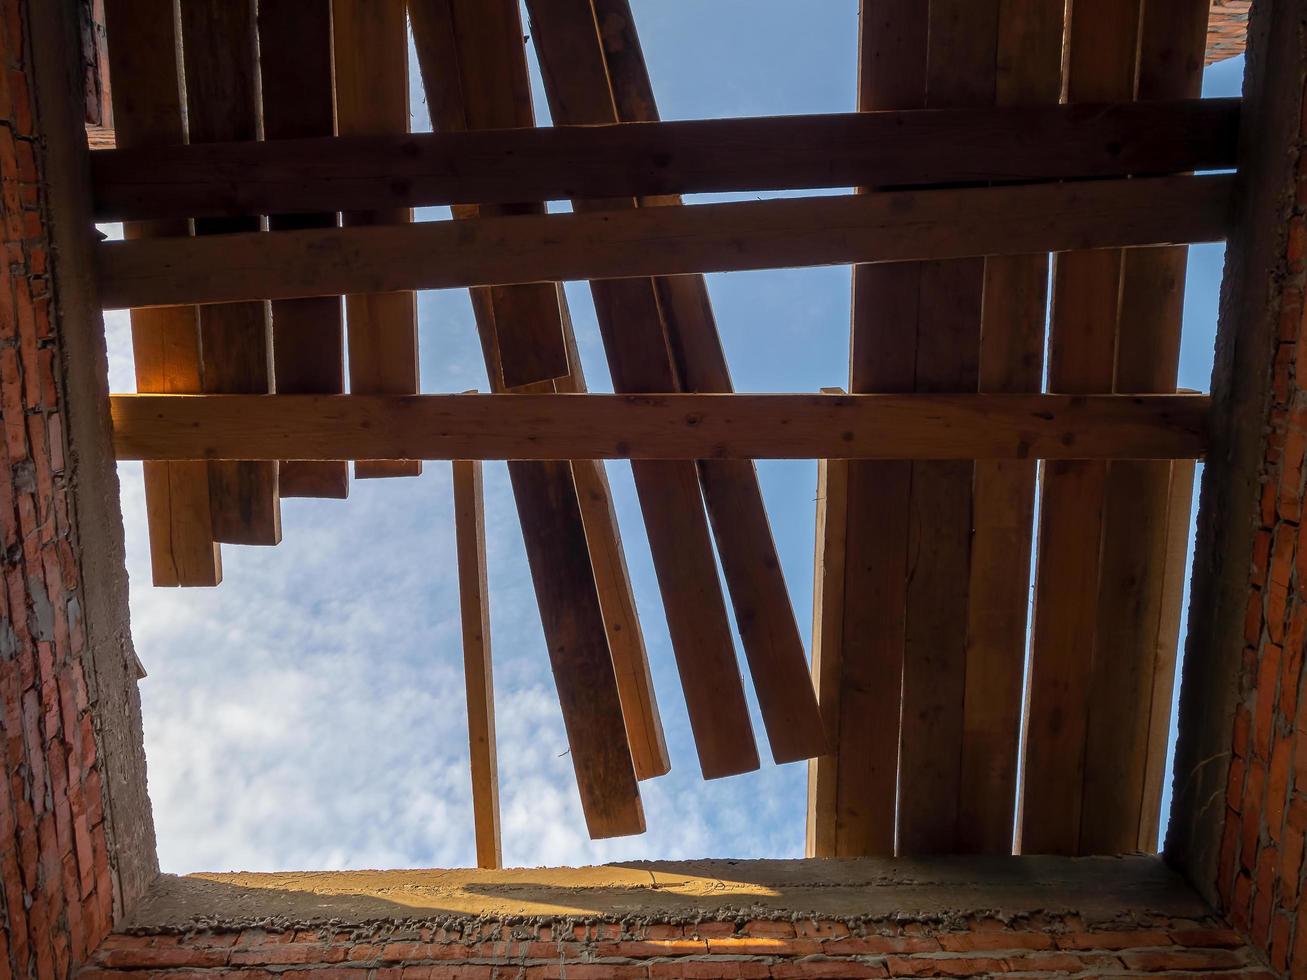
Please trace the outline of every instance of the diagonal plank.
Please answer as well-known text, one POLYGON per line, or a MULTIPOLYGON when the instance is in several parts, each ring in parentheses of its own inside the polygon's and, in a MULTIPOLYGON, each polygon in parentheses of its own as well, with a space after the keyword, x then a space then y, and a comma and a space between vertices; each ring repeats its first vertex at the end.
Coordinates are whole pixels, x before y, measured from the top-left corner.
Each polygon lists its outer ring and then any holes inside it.
POLYGON ((477 867, 498 869, 502 864, 491 648, 489 619, 482 470, 481 461, 455 461, 452 465, 452 475, 462 634, 477 867))
MULTIPOLYGON (((925 461, 912 465, 909 517, 897 851, 901 854, 950 853, 957 849, 966 672, 966 636, 969 601, 974 464, 969 461, 925 461)), ((977 391, 985 262, 980 257, 952 262, 931 262, 920 266, 915 391, 977 391)), ((929 0, 926 103, 928 108, 993 104, 1000 0, 929 0)))
MULTIPOLYGON (((643 820, 634 761, 628 743, 618 678, 608 640, 607 625, 587 544, 585 523, 572 466, 561 458, 543 463, 510 462, 509 469, 587 823, 593 838, 642 832, 643 820)), ((446 129, 466 128, 477 115, 514 110, 521 87, 495 88, 511 77, 504 70, 505 55, 521 44, 515 7, 502 1, 469 8, 451 0, 415 0, 409 5, 417 52, 434 124, 446 129)), ((493 290, 474 290, 472 299, 492 387, 511 391, 504 366, 504 344, 528 345, 562 339, 562 322, 556 286, 539 284, 493 290), (541 320, 548 329, 513 327, 511 320, 541 320)), ((517 358, 519 368, 530 360, 517 358)))
MULTIPOLYGON (((204 149, 180 146, 147 153, 123 147, 91 153, 98 220, 304 211, 378 209, 467 203, 510 204, 520 201, 840 187, 931 185, 1117 176, 1226 168, 1234 166, 1240 113, 1239 99, 1197 99, 1174 102, 939 109, 530 128, 205 145, 204 149)), ((621 52, 610 51, 607 59, 616 74, 621 52)))
MULTIPOLYGON (((844 675, 839 688, 834 856, 894 855, 895 845, 905 622, 911 466, 908 462, 855 462, 848 466, 842 666, 844 675)), ((854 267, 851 320, 850 393, 910 392, 914 386, 920 282, 919 266, 863 265, 854 267)), ((910 0, 860 0, 858 110, 922 108, 925 96, 928 5, 910 0)))
MULTIPOLYGON (((713 778, 757 769, 759 763, 743 687, 735 655, 695 465, 687 460, 637 461, 632 468, 703 776, 713 778)), ((616 114, 589 0, 570 0, 566 3, 528 4, 534 40, 554 121, 564 123, 613 122, 616 114)), ((672 392, 678 387, 668 350, 654 282, 645 278, 590 283, 615 391, 624 392, 672 392)), ((626 201, 572 202, 579 212, 633 205, 626 201)))
MULTIPOLYGON (((180 5, 189 138, 191 143, 255 138, 259 124, 254 4, 224 0, 183 0, 180 5)), ((202 385, 205 392, 267 393, 273 390, 271 343, 267 304, 259 297, 242 297, 248 301, 204 307, 199 313, 202 359, 202 385)), ((252 463, 213 462, 209 464, 210 499, 215 539, 240 544, 276 545, 281 537, 278 473, 275 461, 252 463)), ((195 235, 218 239, 241 232, 261 235, 259 217, 196 219, 195 235)))
MULTIPOLYGON (((408 45, 404 0, 332 0, 337 131, 342 135, 406 134, 409 128, 408 45)), ((350 391, 368 394, 415 394, 419 389, 419 376, 416 298, 410 289, 345 289, 347 311, 350 391)), ((411 211, 405 206, 344 213, 343 222, 346 226, 367 228, 411 222, 411 211)), ((355 462, 356 479, 420 475, 421 461, 362 461, 355 462)))
MULTIPOLYGON (((1020 852, 1074 854, 1080 851, 1086 743, 1097 599, 1100 581, 1102 529, 1108 467, 1104 462, 1060 461, 1043 467, 1020 829, 1020 852)), ((1112 391, 1121 293, 1122 253, 1118 250, 1060 253, 1055 260, 1049 343, 1048 389, 1060 393, 1091 393, 1112 391)), ((1134 97, 1141 0, 1073 0, 1069 7, 1066 92, 1071 102, 1134 97)))
POLYGON ((567 214, 484 217, 466 221, 231 235, 215 238, 165 239, 99 243, 97 250, 105 308, 288 298, 376 290, 430 289, 584 279, 614 279, 737 270, 906 261, 1221 240, 1227 232, 1234 178, 1226 174, 966 189, 945 189, 567 214))
MULTIPOLYGON (((179 66, 179 38, 173 0, 107 0, 105 11, 113 85, 113 109, 119 146, 145 148, 182 142, 185 137, 179 66), (141 48, 155 52, 151 58, 131 57, 141 48)), ((207 465, 198 462, 148 463, 143 468, 153 583, 157 586, 215 586, 222 580, 220 547, 213 538, 207 465)), ((132 344, 138 391, 180 394, 202 391, 197 311, 192 307, 164 307, 131 312, 132 344)), ((165 223, 126 222, 123 236, 186 235, 187 227, 184 220, 165 223)))
MULTIPOLYGON (((1177 638, 1166 643, 1158 633, 1165 609, 1179 602, 1184 559, 1183 550, 1177 557, 1168 513, 1175 506, 1189 514, 1188 497, 1175 498, 1172 465, 1123 460, 1109 464, 1105 494, 1102 563, 1094 637, 1093 678, 1089 693, 1080 853, 1123 853, 1141 846, 1141 839, 1155 839, 1162 777, 1153 742, 1160 737, 1163 754, 1168 734, 1177 638), (1164 704, 1153 696, 1158 684, 1167 692, 1164 704), (1173 567, 1177 559, 1182 569, 1178 577, 1173 567)), ((1187 253, 1185 246, 1126 250, 1123 259, 1114 391, 1126 393, 1174 391, 1177 384, 1187 253)), ((1207 0, 1179 0, 1166 4, 1145 1, 1140 37, 1138 99, 1193 97, 1200 95, 1209 6, 1207 0)))
MULTIPOLYGON (((509 4, 474 7, 443 2, 410 3, 415 45, 424 75, 433 123, 443 132, 464 132, 473 113, 485 124, 510 115, 523 123, 533 121, 519 15, 509 4), (460 55, 459 21, 477 38, 486 35, 486 19, 499 33, 460 55)), ((586 531, 585 547, 589 550, 616 676, 623 715, 637 775, 641 780, 666 773, 670 766, 644 644, 606 476, 599 462, 586 460, 572 463, 572 473, 586 531)), ((473 291, 473 303, 493 390, 584 392, 585 384, 563 292, 554 284, 534 284, 524 287, 473 291), (505 346, 548 345, 562 337, 564 374, 530 389, 509 384, 503 364, 505 346)), ((517 365, 548 363, 554 357, 534 358, 517 355, 517 365)), ((455 217, 477 217, 476 209, 455 208, 455 217)))
MULTIPOLYGON (((976 462, 973 489, 974 526, 970 576, 960 785, 957 824, 957 849, 964 852, 1006 854, 1012 851, 1030 590, 1029 583, 1037 467, 1032 460, 976 462)), ((986 260, 978 373, 979 390, 991 392, 1038 392, 1042 387, 1049 256, 1039 255, 990 257, 986 260)), ((995 98, 1002 105, 1056 103, 1060 96, 1065 0, 1002 0, 999 14, 995 98)))
MULTIPOLYGON (((746 461, 698 461, 699 480, 774 759, 781 764, 822 754, 827 745, 808 670, 806 655, 781 568, 754 466, 746 461)), ((547 86, 556 104, 556 121, 571 123, 641 122, 657 120, 657 108, 633 17, 625 0, 577 1, 548 4, 548 22, 535 23, 535 41, 547 74, 547 86), (589 57, 576 49, 589 43, 589 57)), ((706 285, 701 275, 654 280, 658 322, 672 358, 674 384, 680 391, 729 392, 733 389, 706 285)), ((604 201, 604 208, 635 207, 634 200, 604 201)), ((659 205, 679 204, 679 199, 663 197, 659 205)))
MULTIPOLYGON (((258 7, 259 51, 264 137, 270 141, 333 135, 334 131, 331 0, 260 0, 258 7)), ((344 392, 344 357, 341 301, 337 296, 277 301, 271 304, 275 389, 282 394, 344 392)), ((343 498, 348 497, 348 464, 343 461, 287 461, 278 466, 281 496, 343 498)), ((332 212, 284 215, 268 212, 270 231, 337 226, 337 214, 332 212)))

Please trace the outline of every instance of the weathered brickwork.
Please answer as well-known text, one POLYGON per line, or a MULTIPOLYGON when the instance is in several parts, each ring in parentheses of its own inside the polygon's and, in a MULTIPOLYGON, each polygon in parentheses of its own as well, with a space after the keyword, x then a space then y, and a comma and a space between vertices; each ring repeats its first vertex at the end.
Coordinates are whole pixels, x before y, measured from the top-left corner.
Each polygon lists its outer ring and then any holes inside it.
POLYGON ((86 680, 80 660, 87 644, 81 604, 80 570, 65 469, 67 455, 58 339, 53 324, 48 242, 42 208, 41 151, 33 130, 34 109, 25 31, 25 6, 8 0, 0 4, 0 189, 3 195, 4 251, 7 275, 0 289, 0 415, 3 431, 3 468, 0 477, 0 777, 0 977, 65 978, 111 928, 113 892, 103 819, 104 804, 86 680))
POLYGON ((849 925, 842 921, 798 920, 705 921, 686 925, 658 924, 507 925, 474 923, 458 927, 392 927, 272 932, 261 930, 199 932, 187 935, 114 935, 105 941, 79 980, 181 980, 202 975, 217 980, 268 980, 277 972, 307 980, 563 980, 613 980, 667 978, 857 978, 1028 975, 1271 978, 1238 934, 1218 923, 1155 918, 1092 931, 1073 916, 1011 922, 977 918, 966 928, 935 929, 924 923, 849 925))
POLYGON ((1207 64, 1233 57, 1244 51, 1247 37, 1248 15, 1252 0, 1213 0, 1210 13, 1206 55, 1207 64))

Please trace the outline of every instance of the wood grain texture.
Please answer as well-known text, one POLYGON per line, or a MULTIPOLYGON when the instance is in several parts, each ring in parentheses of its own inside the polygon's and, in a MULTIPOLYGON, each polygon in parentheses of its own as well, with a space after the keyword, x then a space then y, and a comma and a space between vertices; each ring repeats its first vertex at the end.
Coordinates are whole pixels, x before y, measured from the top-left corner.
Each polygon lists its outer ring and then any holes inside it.
MULTIPOLYGON (((842 653, 842 633, 844 614, 845 548, 847 526, 848 460, 818 460, 817 474, 812 645, 812 672, 831 751, 809 761, 805 851, 806 857, 833 857, 837 850, 836 812, 838 787, 838 755, 833 751, 838 744, 840 691, 843 676, 842 653)), ((823 393, 839 393, 839 389, 823 389, 823 393)))
POLYGON ((209 396, 115 395, 111 401, 119 456, 124 459, 354 458, 374 446, 380 458, 451 459, 636 459, 670 461, 700 458, 996 459, 1037 458, 1071 460, 1200 458, 1206 449, 1209 400, 1201 395, 880 394, 876 395, 749 394, 511 395, 337 396, 209 396))
MULTIPOLYGON (((637 777, 644 780, 668 772, 670 764, 649 669, 648 660, 607 478, 601 463, 590 459, 572 462, 571 475, 585 528, 585 540, 577 545, 588 549, 616 677, 623 717, 637 777)), ((521 287, 472 290, 472 300, 492 391, 579 393, 586 389, 564 294, 556 284, 533 284, 521 287), (503 359, 507 348, 548 342, 555 336, 563 338, 565 374, 526 386, 512 386, 506 380, 503 359)), ((459 131, 468 127, 470 99, 484 104, 497 83, 494 77, 478 82, 477 78, 494 64, 461 66, 452 5, 444 0, 416 0, 409 6, 415 44, 434 125, 442 130, 459 131), (465 97, 465 81, 479 86, 465 97)), ((500 95, 501 103, 519 113, 523 98, 529 111, 529 95, 518 86, 500 95)), ((460 205, 453 210, 456 219, 476 218, 479 209, 460 205)), ((525 534, 537 534, 527 514, 518 509, 525 534)), ((515 45, 516 61, 525 58, 521 48, 515 45)), ((484 117, 493 107, 483 107, 478 110, 484 117)), ((518 366, 530 361, 518 354, 518 366)))
MULTIPOLYGON (((909 518, 909 556, 905 632, 898 824, 899 854, 954 853, 957 848, 964 726, 974 467, 971 461, 924 462, 913 465, 909 518)), ((985 260, 977 258, 951 262, 931 262, 921 266, 915 377, 915 391, 977 391, 985 260)), ((927 107, 990 105, 994 103, 999 0, 931 0, 928 17, 927 107)))
MULTIPOLYGON (((957 820, 957 849, 963 852, 1005 854, 1012 852, 1030 591, 1029 583, 1037 468, 1033 461, 979 461, 975 467, 973 490, 974 529, 971 550, 960 789, 957 820)), ((984 392, 1038 392, 1042 387, 1049 259, 1047 254, 986 258, 977 386, 984 392)), ((1022 106, 1057 102, 1061 92, 1061 58, 1065 5, 1063 0, 1002 0, 999 10, 994 99, 1002 106, 1022 106)))
MULTIPOLYGON (((758 755, 717 569, 696 465, 689 460, 639 461, 632 468, 701 769, 707 779, 758 769, 758 755)), ((615 121, 616 113, 592 9, 588 0, 527 5, 553 119, 568 124, 615 121)), ((674 392, 678 387, 659 307, 656 283, 649 279, 623 279, 590 283, 615 391, 624 392, 674 392)), ((633 207, 633 200, 600 202, 574 201, 574 209, 584 212, 633 207)))
MULTIPOLYGON (((332 0, 337 131, 342 135, 405 135, 409 129, 407 20, 404 0, 332 0)), ((363 289, 337 289, 333 293, 345 293, 350 391, 365 394, 414 394, 419 390, 416 297, 406 289, 363 289)), ((405 206, 344 212, 343 223, 351 227, 387 226, 411 222, 411 211, 405 206)), ((414 460, 356 461, 355 478, 414 476, 421 472, 421 462, 414 460)))
POLYGON ((453 461, 452 476, 463 651, 477 867, 500 868, 502 863, 488 585, 487 579, 482 464, 478 461, 453 461))
MULTIPOLYGON (((106 28, 112 35, 109 54, 114 81, 112 93, 119 145, 146 149, 185 141, 179 57, 180 34, 173 0, 108 0, 105 7, 106 28), (155 52, 151 58, 132 57, 133 52, 142 47, 155 52)), ((221 580, 221 553, 213 535, 207 468, 204 463, 148 463, 144 469, 147 526, 154 586, 216 586, 221 580)), ((132 347, 138 392, 195 393, 202 391, 197 310, 192 307, 167 307, 131 312, 132 347)), ((185 220, 164 223, 126 222, 123 236, 131 238, 188 234, 185 220)))
MULTIPOLYGON (((1173 102, 891 111, 818 115, 606 124, 313 139, 170 148, 149 153, 123 147, 91 153, 99 220, 337 209, 388 209, 462 203, 513 204, 521 200, 603 199, 711 192, 874 186, 901 187, 1177 172, 1232 167, 1237 144, 1239 99, 1211 99, 1173 102)), ((1021 72, 1015 51, 999 69, 1016 83, 1021 72)))
MULTIPOLYGON (((1107 489, 1107 464, 1081 461, 1045 464, 1043 474, 1023 782, 1020 846, 1022 853, 1080 853, 1089 699, 1085 696, 1092 683, 1096 616, 1101 567, 1102 531, 1107 489)), ((1118 316, 1120 310, 1122 254, 1115 249, 1092 252, 1070 252, 1056 256, 1049 344, 1049 390, 1056 392, 1104 392, 1113 390, 1118 316)), ((1068 10, 1067 91, 1069 101, 1133 98, 1142 0, 1113 0, 1101 3, 1073 0, 1068 10)))
POLYGON ((578 279, 613 279, 716 271, 959 258, 988 255, 1221 240, 1227 231, 1232 180, 1227 174, 969 189, 950 189, 567 214, 484 217, 469 221, 230 235, 222 239, 158 239, 98 244, 102 294, 107 308, 289 298, 347 292, 448 288, 578 279))
MULTIPOLYGON (((1165 595, 1163 589, 1181 590, 1184 582, 1169 569, 1174 562, 1169 515, 1173 502, 1173 471, 1168 463, 1122 462, 1109 464, 1104 521, 1103 561, 1095 637, 1093 682, 1090 691, 1080 849, 1082 853, 1121 853, 1138 847, 1141 838, 1156 837, 1157 814, 1144 811, 1160 805, 1162 775, 1151 740, 1161 731, 1163 755, 1169 734, 1169 694, 1163 718, 1153 719, 1158 673, 1175 672, 1175 650, 1159 646, 1159 625, 1164 609, 1180 603, 1180 593, 1165 595)), ((1116 357, 1115 390, 1122 393, 1175 391, 1179 361, 1187 247, 1128 249, 1123 255, 1121 304, 1116 357)), ((1168 4, 1145 3, 1140 36, 1138 99, 1200 95, 1209 5, 1205 0, 1177 0, 1168 4)), ((1169 693, 1174 681, 1162 684, 1169 693)))
MULTIPOLYGON (((265 147, 281 140, 334 136, 335 128, 331 11, 331 0, 261 0, 258 6, 260 81, 265 147)), ((333 296, 271 303, 275 390, 281 393, 340 393, 344 391, 344 334, 341 301, 333 296)), ((279 464, 280 495, 345 499, 348 495, 348 464, 343 461, 290 461, 279 464)), ((268 209, 270 231, 337 226, 338 217, 334 206, 328 211, 287 216, 268 209)))
MULTIPOLYGON (((777 764, 813 757, 826 749, 823 727, 810 679, 805 651, 779 561, 755 469, 748 461, 698 461, 699 481, 772 753, 777 764)), ((592 5, 587 0, 532 6, 534 35, 546 74, 555 119, 567 123, 656 122, 657 108, 634 20, 626 0, 610 0, 592 5)), ((728 393, 733 387, 703 276, 680 276, 653 280, 656 309, 642 301, 652 350, 661 334, 672 363, 671 388, 626 388, 728 393)), ((629 198, 602 202, 603 209, 633 208, 637 203, 629 198)), ((679 204, 678 199, 663 197, 661 206, 679 204)), ((630 312, 621 321, 629 330, 630 312)), ((578 200, 577 209, 594 207, 578 200)))
MULTIPOLYGON (((254 3, 243 0, 183 0, 180 6, 189 138, 191 143, 255 139, 259 125, 258 78, 254 3)), ((258 297, 246 297, 251 302, 236 302, 202 308, 199 315, 202 381, 204 392, 267 393, 273 391, 271 338, 267 304, 258 297)), ((209 466, 210 502, 215 540, 244 544, 276 545, 281 537, 278 473, 275 460, 256 463, 211 462, 209 466)), ((260 236, 258 216, 200 219, 195 222, 195 235, 217 238, 240 232, 260 236)))

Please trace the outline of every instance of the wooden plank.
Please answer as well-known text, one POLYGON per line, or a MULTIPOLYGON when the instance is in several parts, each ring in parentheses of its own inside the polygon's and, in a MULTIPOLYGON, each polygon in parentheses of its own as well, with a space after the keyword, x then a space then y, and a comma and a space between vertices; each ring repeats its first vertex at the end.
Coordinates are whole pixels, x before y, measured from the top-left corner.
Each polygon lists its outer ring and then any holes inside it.
MULTIPOLYGON (((1037 469, 1034 461, 983 461, 976 463, 973 486, 974 533, 972 537, 960 783, 956 846, 963 852, 1005 854, 1012 851, 1029 604, 1029 582, 1037 469)), ((1042 388, 1049 256, 1041 255, 991 257, 986 260, 979 362, 979 390, 989 392, 1037 392, 1042 388)), ((1056 103, 1061 93, 1061 59, 1065 3, 1061 0, 1004 0, 1000 6, 995 99, 1002 104, 1056 103)))
MULTIPOLYGON (((190 143, 255 139, 259 124, 254 3, 217 0, 182 0, 180 5, 190 143)), ((267 393, 273 390, 271 342, 267 304, 259 297, 242 297, 253 302, 235 302, 202 308, 199 315, 202 359, 202 385, 204 392, 267 393)), ((240 463, 217 461, 209 463, 210 501, 215 539, 236 544, 277 545, 281 536, 278 473, 275 461, 240 463)), ((260 237, 258 216, 197 219, 194 233, 217 240, 240 231, 260 237)))
POLYGON ((462 633, 477 866, 481 868, 500 868, 502 863, 492 667, 481 462, 455 460, 452 471, 462 633))
MULTIPOLYGON (((717 569, 696 465, 686 460, 633 462, 632 469, 703 777, 707 779, 758 769, 759 760, 717 569)), ((617 117, 589 0, 529 6, 534 42, 540 61, 552 117, 563 123, 611 122, 617 117)), ((647 278, 590 283, 614 388, 617 392, 673 392, 678 386, 666 340, 655 283, 647 278)), ((602 211, 611 206, 631 208, 633 201, 574 201, 577 211, 602 211)))
MULTIPOLYGON (((826 750, 825 734, 809 675, 807 660, 753 465, 746 461, 702 460, 698 462, 700 484, 773 756, 777 764, 813 757, 826 750)), ((581 124, 657 120, 657 109, 633 16, 625 0, 576 0, 534 7, 533 32, 556 121, 581 124)), ((626 389, 728 392, 733 388, 705 282, 700 275, 653 280, 657 307, 650 307, 639 289, 651 349, 662 336, 672 363, 671 388, 626 389)), ((632 302, 619 320, 629 334, 637 308, 632 302)), ((633 208, 635 200, 602 201, 602 209, 633 208)), ((662 207, 680 202, 664 196, 659 202, 662 207)), ((595 207, 577 200, 577 210, 595 207)), ((655 384, 654 377, 644 376, 643 383, 655 384)))
MULTIPOLYGON (((966 676, 974 465, 971 461, 929 461, 913 464, 908 529, 909 556, 904 651, 897 848, 900 854, 951 853, 957 850, 966 676)), ((975 258, 952 262, 926 262, 920 270, 915 379, 915 391, 977 391, 985 260, 975 258)), ((998 0, 930 0, 926 107, 983 105, 994 103, 1000 6, 998 0)))
MULTIPOLYGON (((409 129, 407 24, 404 0, 332 0, 337 131, 342 135, 404 135, 409 129)), ((419 390, 416 297, 408 289, 338 289, 332 293, 348 293, 345 300, 348 335, 350 391, 362 394, 414 394, 419 390)), ((344 212, 343 223, 357 229, 411 222, 411 211, 405 206, 344 212)), ((419 475, 422 463, 415 460, 367 460, 355 462, 356 479, 419 475)))
POLYGON ((271 211, 376 210, 463 203, 508 204, 526 200, 589 199, 715 192, 868 186, 910 186, 1116 176, 1225 168, 1234 165, 1239 117, 1238 98, 1172 102, 923 110, 553 127, 303 140, 285 143, 247 142, 146 153, 123 147, 91 153, 98 220, 258 213, 271 211))
MULTIPOLYGON (((1079 853, 1088 714, 1086 693, 1091 683, 1106 485, 1105 463, 1077 461, 1044 465, 1025 747, 1020 843, 1022 853, 1079 853)), ((1122 258, 1118 249, 1069 253, 1056 256, 1049 347, 1049 390, 1055 392, 1107 392, 1113 388, 1122 258)), ((1132 98, 1134 93, 1141 0, 1072 1, 1068 14, 1067 93, 1070 101, 1132 98)))
MULTIPOLYGON (((106 0, 106 27, 115 39, 109 50, 114 83, 112 94, 121 146, 146 148, 183 142, 185 136, 179 68, 179 32, 173 0, 106 0), (150 59, 132 56, 141 48, 155 53, 150 59)), ((194 462, 148 463, 144 468, 147 525, 153 582, 156 586, 216 586, 221 580, 221 553, 213 535, 206 464, 194 462)), ((132 346, 138 391, 176 394, 201 392, 199 337, 197 311, 191 307, 167 307, 131 312, 132 346)), ((124 237, 187 234, 186 223, 124 223, 124 237)))
POLYGON ((1227 229, 1233 179, 1228 174, 969 189, 953 189, 675 207, 653 207, 617 212, 486 217, 468 221, 229 235, 221 239, 157 239, 97 245, 105 308, 227 302, 258 298, 278 299, 349 292, 447 288, 582 279, 603 279, 753 269, 958 258, 980 255, 1221 240, 1227 229))
MULTIPOLYGON (((437 123, 442 131, 478 130, 508 127, 531 127, 535 125, 519 9, 512 0, 443 0, 414 3, 415 40, 426 53, 423 57, 439 71, 446 91, 437 123), (441 57, 457 71, 441 70, 441 57), (459 95, 455 107, 452 93, 459 95)), ((564 376, 568 373, 567 351, 556 309, 550 316, 539 316, 539 308, 558 305, 553 284, 540 282, 497 291, 494 297, 496 330, 509 332, 497 339, 504 382, 511 388, 564 376)), ((543 204, 517 201, 499 207, 481 207, 479 214, 544 214, 543 204)))
MULTIPOLYGON (((334 130, 331 0, 261 0, 258 6, 259 49, 264 136, 266 141, 333 136, 334 130)), ((344 338, 341 302, 335 296, 278 301, 271 304, 275 391, 287 394, 344 392, 344 338)), ((280 495, 345 499, 348 495, 348 464, 343 461, 287 461, 279 464, 280 495)), ((270 230, 337 226, 335 208, 328 212, 284 216, 268 210, 270 230)))
MULTIPOLYGON (((907 536, 911 467, 907 462, 858 462, 849 465, 847 498, 843 640, 843 680, 840 687, 835 856, 893 855, 895 851, 906 595, 907 536)), ((920 279, 919 266, 860 265, 853 268, 849 392, 910 392, 914 385, 920 279)), ((861 111, 923 108, 926 88, 928 5, 904 0, 860 0, 857 108, 861 111)), ((865 185, 860 200, 874 199, 865 185)))
MULTIPOLYGON (((1146 779, 1160 780, 1160 769, 1149 767, 1155 752, 1149 741, 1156 736, 1153 689, 1159 669, 1174 671, 1175 652, 1158 646, 1158 624, 1164 607, 1180 599, 1163 594, 1163 587, 1182 588, 1182 580, 1167 573, 1173 558, 1167 515, 1172 503, 1172 468, 1168 463, 1122 462, 1109 465, 1104 518, 1103 558, 1088 713, 1080 848, 1082 853, 1119 853, 1135 849, 1157 817, 1144 812, 1145 805, 1159 806, 1161 785, 1146 786, 1146 779)), ((1187 254, 1185 246, 1126 250, 1123 260, 1121 309, 1117 344, 1115 390, 1123 393, 1175 391, 1178 370, 1187 254)), ((1167 4, 1145 3, 1141 29, 1138 98, 1147 99, 1200 95, 1209 5, 1205 0, 1184 0, 1167 4)), ((1170 704, 1169 695, 1161 728, 1165 753, 1170 704)))
MULTIPOLYGON (((823 459, 818 461, 817 475, 812 646, 812 670, 829 744, 833 748, 838 744, 840 688, 842 680, 842 632, 844 612, 845 552, 847 528, 848 461, 823 459)), ((836 821, 838 756, 832 752, 809 761, 805 853, 806 857, 833 857, 836 852, 836 821)), ((822 393, 839 394, 842 389, 824 388, 822 393)))

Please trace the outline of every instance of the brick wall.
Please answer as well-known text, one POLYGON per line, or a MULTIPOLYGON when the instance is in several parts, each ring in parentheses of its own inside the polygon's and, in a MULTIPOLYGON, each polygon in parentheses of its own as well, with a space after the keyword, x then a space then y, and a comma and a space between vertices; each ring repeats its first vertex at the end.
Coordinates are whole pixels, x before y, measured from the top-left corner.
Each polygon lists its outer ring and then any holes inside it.
POLYGON ((0 417, 4 431, 0 487, 0 766, 0 976, 66 977, 111 927, 113 895, 103 818, 104 809, 96 741, 81 658, 86 645, 80 571, 65 464, 68 457, 61 386, 60 348, 53 322, 39 144, 33 133, 34 112, 24 5, 7 0, 0 3, 0 189, 3 195, 4 249, 8 275, 0 286, 0 417))
POLYGON ((1011 921, 983 918, 940 924, 910 921, 862 923, 805 919, 697 922, 688 924, 548 923, 511 926, 482 920, 454 926, 370 925, 339 932, 335 927, 294 931, 205 931, 184 935, 111 935, 79 980, 133 980, 147 971, 151 980, 182 980, 201 968, 211 980, 269 980, 272 971, 307 980, 548 980, 627 980, 631 978, 849 978, 990 976, 1017 973, 1030 975, 1271 978, 1238 934, 1214 921, 1145 918, 1091 931, 1076 917, 1053 917, 1011 921))
POLYGON ((1210 12, 1206 56, 1206 63, 1210 64, 1243 53, 1245 46, 1251 0, 1213 0, 1210 12))

